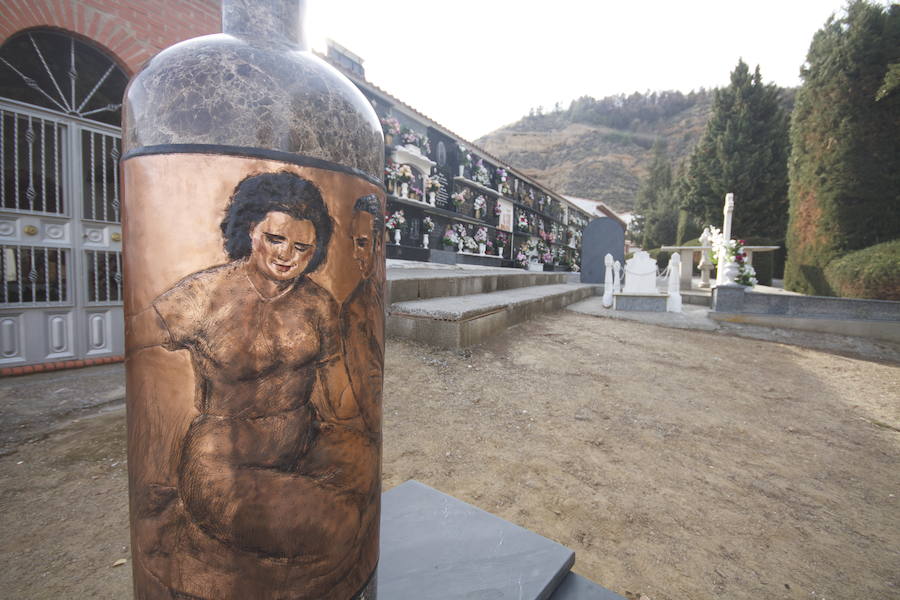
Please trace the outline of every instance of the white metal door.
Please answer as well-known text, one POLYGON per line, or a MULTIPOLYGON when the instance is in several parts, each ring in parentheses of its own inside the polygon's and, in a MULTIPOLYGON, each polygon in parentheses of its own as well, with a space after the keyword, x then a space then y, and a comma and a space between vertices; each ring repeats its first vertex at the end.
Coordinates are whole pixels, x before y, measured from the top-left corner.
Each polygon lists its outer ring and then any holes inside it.
POLYGON ((0 283, 0 367, 119 355, 124 353, 122 312, 121 247, 118 165, 121 149, 120 129, 8 100, 0 102, 0 162, 4 173, 0 181, 0 283))

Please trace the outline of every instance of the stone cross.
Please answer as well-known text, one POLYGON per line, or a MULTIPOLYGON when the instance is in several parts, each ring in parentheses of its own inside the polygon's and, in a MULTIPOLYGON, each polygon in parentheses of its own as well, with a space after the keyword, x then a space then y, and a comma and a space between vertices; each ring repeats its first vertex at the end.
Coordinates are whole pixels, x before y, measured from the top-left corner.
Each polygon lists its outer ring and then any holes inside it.
POLYGON ((725 197, 723 230, 722 233, 725 240, 731 240, 731 235, 734 207, 734 193, 727 193, 725 197))
MULTIPOLYGON (((727 193, 725 198, 724 213, 723 232, 722 230, 723 240, 727 243, 731 238, 732 220, 734 209, 734 193, 727 193)), ((734 283, 733 277, 726 277, 736 270, 736 264, 734 268, 729 268, 731 264, 726 264, 726 252, 723 245, 717 257, 718 266, 717 277, 717 285, 729 283, 734 283)))

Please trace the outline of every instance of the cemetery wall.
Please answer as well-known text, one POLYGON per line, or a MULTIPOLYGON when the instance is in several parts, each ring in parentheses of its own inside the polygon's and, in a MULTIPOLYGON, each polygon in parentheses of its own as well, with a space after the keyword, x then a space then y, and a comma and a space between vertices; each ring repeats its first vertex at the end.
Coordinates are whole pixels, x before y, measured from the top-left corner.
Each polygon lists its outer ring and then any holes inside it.
POLYGON ((900 302, 890 301, 764 293, 749 291, 742 287, 718 287, 713 290, 713 310, 709 316, 718 320, 776 327, 782 327, 848 335, 854 335, 900 342, 900 302))

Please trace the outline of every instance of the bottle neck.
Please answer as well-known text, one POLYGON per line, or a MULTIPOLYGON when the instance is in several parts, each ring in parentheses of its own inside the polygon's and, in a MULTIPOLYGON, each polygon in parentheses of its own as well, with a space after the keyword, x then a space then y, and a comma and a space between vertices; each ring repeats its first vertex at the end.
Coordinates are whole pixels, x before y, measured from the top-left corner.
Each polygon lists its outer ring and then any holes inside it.
POLYGON ((298 45, 304 50, 308 49, 303 28, 303 20, 306 0, 224 0, 222 6, 222 18, 223 32, 235 36, 287 42, 294 45, 298 45))

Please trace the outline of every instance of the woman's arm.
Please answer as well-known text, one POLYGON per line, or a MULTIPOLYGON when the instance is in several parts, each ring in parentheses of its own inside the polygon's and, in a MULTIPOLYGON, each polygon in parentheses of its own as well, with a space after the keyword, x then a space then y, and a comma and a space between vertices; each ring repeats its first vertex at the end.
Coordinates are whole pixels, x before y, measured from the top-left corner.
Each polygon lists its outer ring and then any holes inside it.
POLYGON ((166 344, 169 340, 169 334, 164 322, 152 304, 140 312, 127 318, 125 322, 125 333, 126 355, 130 355, 142 349, 166 344))

